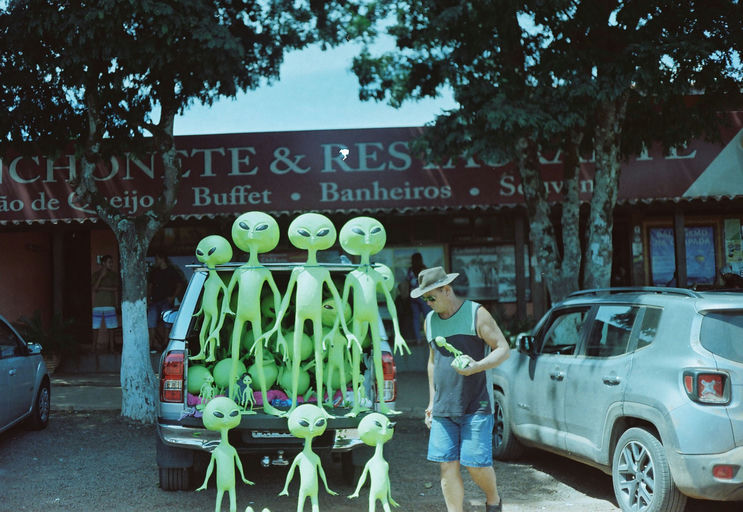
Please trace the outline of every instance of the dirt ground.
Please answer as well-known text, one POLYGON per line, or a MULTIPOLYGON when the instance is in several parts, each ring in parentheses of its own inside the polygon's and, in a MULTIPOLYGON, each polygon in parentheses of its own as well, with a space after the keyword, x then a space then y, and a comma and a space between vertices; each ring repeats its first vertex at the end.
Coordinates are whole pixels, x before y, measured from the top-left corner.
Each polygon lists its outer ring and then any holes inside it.
MULTIPOLYGON (((16 428, 0 435, 0 511, 64 511, 68 512, 153 510, 158 511, 214 511, 216 494, 213 476, 205 492, 165 492, 158 487, 154 427, 128 423, 114 413, 88 414, 54 413, 47 430, 36 432, 16 428)), ((495 464, 499 487, 506 512, 566 511, 593 512, 616 511, 610 477, 597 470, 545 453, 529 452, 519 463, 495 464)), ((445 512, 438 480, 438 466, 425 460, 427 432, 420 419, 399 418, 393 439, 385 446, 385 457, 390 464, 393 497, 401 506, 395 510, 410 511, 445 512)), ((263 469, 253 461, 244 462, 247 477, 255 482, 254 487, 238 483, 237 510, 243 512, 249 504, 259 511, 266 506, 273 512, 297 510, 298 474, 289 487, 290 497, 277 497, 284 484, 287 468, 263 469)), ((355 501, 348 499, 354 488, 344 484, 339 464, 323 460, 330 487, 340 494, 332 497, 321 489, 319 496, 320 510, 343 512, 368 510, 368 483, 355 501)), ((465 473, 465 508, 467 512, 484 510, 483 496, 465 473)), ((691 502, 687 512, 740 510, 738 504, 691 502)), ((221 510, 229 510, 228 498, 225 494, 221 510)), ((308 500, 304 510, 311 510, 308 500)))

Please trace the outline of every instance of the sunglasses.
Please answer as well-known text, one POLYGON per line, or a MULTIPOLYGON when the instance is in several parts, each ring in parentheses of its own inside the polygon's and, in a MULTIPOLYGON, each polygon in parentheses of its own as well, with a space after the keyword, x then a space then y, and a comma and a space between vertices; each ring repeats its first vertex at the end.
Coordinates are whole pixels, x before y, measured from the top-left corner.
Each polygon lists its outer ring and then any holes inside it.
POLYGON ((422 300, 426 302, 435 302, 436 300, 437 299, 433 296, 421 296, 422 300))

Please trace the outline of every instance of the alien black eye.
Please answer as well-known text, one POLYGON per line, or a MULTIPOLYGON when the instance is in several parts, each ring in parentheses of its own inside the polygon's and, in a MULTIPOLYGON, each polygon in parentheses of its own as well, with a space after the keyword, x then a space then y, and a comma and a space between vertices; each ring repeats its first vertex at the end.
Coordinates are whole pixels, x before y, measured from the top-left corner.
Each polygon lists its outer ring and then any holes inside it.
POLYGON ((301 420, 297 423, 302 426, 305 427, 309 427, 309 422, 308 422, 305 420, 301 420))
POLYGON ((333 305, 329 304, 323 304, 323 306, 322 307, 327 310, 331 310, 334 309, 333 305))
POLYGON ((382 229, 378 226, 377 226, 373 228, 372 227, 371 234, 375 234, 381 232, 382 229))
POLYGON ((214 416, 218 418, 224 418, 224 414, 222 412, 218 411, 214 411, 214 416))
POLYGON ((208 255, 212 255, 216 250, 216 247, 212 247, 208 252, 208 255))
POLYGON ((375 425, 380 428, 382 428, 382 424, 378 421, 375 421, 375 425))
POLYGON ((234 417, 239 415, 239 410, 236 409, 229 413, 230 417, 234 417))
POLYGON ((330 229, 328 228, 323 228, 317 232, 317 236, 318 236, 322 237, 327 235, 330 233, 330 229))
POLYGON ((198 250, 197 248, 196 253, 198 256, 202 256, 204 255, 203 250, 202 252, 199 248, 198 250))
POLYGON ((255 228, 255 231, 263 231, 269 228, 268 224, 264 223, 262 223, 255 228))
POLYGON ((249 231, 250 229, 248 225, 244 221, 240 221, 238 225, 243 229, 249 231))
POLYGON ((325 425, 326 421, 324 418, 320 418, 315 424, 316 427, 320 427, 324 425, 325 425))
POLYGON ((304 237, 311 237, 311 236, 310 232, 303 228, 297 230, 298 234, 299 234, 304 237))
POLYGON ((363 230, 361 228, 357 227, 353 227, 351 231, 359 235, 364 236, 365 234, 363 230))

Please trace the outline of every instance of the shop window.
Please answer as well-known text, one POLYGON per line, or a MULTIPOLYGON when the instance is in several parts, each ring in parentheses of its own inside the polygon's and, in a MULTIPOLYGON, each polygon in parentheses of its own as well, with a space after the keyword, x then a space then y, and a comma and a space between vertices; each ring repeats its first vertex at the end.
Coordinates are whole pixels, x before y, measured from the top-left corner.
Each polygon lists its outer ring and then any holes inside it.
MULTIPOLYGON (((685 231, 685 239, 687 282, 688 286, 703 284, 709 285, 714 284, 716 277, 715 242, 715 231, 714 226, 686 226, 685 231)), ((649 240, 651 275, 652 284, 658 286, 676 286, 675 271, 676 267, 673 230, 671 227, 652 227, 648 230, 649 240)))

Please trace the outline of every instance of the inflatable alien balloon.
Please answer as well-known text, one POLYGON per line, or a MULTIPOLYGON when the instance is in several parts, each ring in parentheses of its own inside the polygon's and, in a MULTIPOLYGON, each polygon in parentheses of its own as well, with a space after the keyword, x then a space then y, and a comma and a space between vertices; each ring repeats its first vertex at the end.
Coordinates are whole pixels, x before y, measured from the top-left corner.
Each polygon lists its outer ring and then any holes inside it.
MULTIPOLYGON (((340 244, 347 253, 361 257, 359 266, 347 275, 343 292, 343 301, 348 302, 349 293, 353 292, 352 332, 357 339, 363 340, 369 330, 371 335, 374 370, 377 380, 377 390, 384 390, 382 364, 380 322, 376 291, 382 290, 393 322, 394 340, 394 351, 409 350, 400 332, 396 309, 383 275, 370 265, 370 255, 379 252, 386 244, 386 232, 381 223, 375 219, 368 217, 357 217, 348 221, 342 228, 340 234, 340 244)), ((352 347, 353 369, 354 406, 350 414, 354 416, 361 411, 359 392, 361 384, 360 371, 361 347, 352 347)), ((394 413, 381 399, 378 410, 385 414, 394 413)))
MULTIPOLYGON (((322 323, 323 297, 322 293, 325 285, 329 289, 338 311, 343 311, 341 299, 328 270, 317 263, 316 251, 330 248, 336 240, 336 231, 331 221, 323 215, 315 213, 305 213, 293 220, 289 227, 289 240, 297 248, 307 250, 308 254, 306 263, 293 269, 281 306, 278 311, 275 326, 264 336, 269 337, 276 333, 281 338, 280 325, 288 308, 294 287, 296 286, 295 311, 293 346, 292 354, 300 354, 304 323, 309 320, 312 325, 312 338, 314 342, 316 389, 319 404, 323 403, 323 351, 322 342, 323 336, 322 323)), ((298 385, 301 361, 298 357, 293 357, 291 361, 292 375, 291 404, 290 413, 297 405, 298 385)), ((349 332, 345 323, 339 320, 340 325, 349 343, 355 342, 358 346, 358 339, 349 332)))
POLYGON ((221 439, 219 444, 212 453, 203 485, 196 490, 200 491, 206 489, 207 484, 216 463, 216 476, 217 494, 215 508, 215 512, 220 512, 223 495, 226 490, 229 494, 230 506, 230 512, 236 512, 236 492, 235 467, 236 465, 245 484, 253 485, 253 483, 245 478, 242 465, 236 450, 228 441, 228 431, 240 424, 241 414, 236 403, 227 397, 216 397, 208 403, 204 410, 203 419, 204 426, 209 430, 221 432, 221 439))
POLYGON ((460 351, 447 342, 445 338, 441 336, 437 336, 434 340, 435 344, 451 353, 454 357, 451 366, 457 369, 463 369, 468 367, 471 361, 460 351))
POLYGON ((375 512, 376 500, 380 501, 385 512, 390 512, 390 505, 399 506, 391 497, 389 474, 389 465, 383 457, 383 444, 391 439, 393 432, 393 427, 387 417, 379 413, 371 413, 364 417, 358 425, 358 431, 361 439, 365 444, 376 447, 374 454, 365 465, 354 493, 348 498, 356 498, 367 477, 370 476, 369 512, 375 512))
POLYGON ((280 233, 277 222, 269 215, 262 212, 252 211, 240 215, 234 222, 232 228, 232 240, 238 248, 249 254, 248 261, 235 270, 227 290, 229 298, 237 288, 237 298, 234 325, 231 340, 231 351, 232 365, 229 383, 229 396, 234 397, 235 389, 234 384, 240 375, 238 365, 241 340, 246 322, 250 324, 255 342, 249 352, 254 352, 256 362, 254 379, 260 387, 264 413, 281 416, 282 412, 271 406, 267 398, 267 388, 262 366, 263 358, 263 348, 261 314, 261 291, 266 283, 273 294, 273 305, 276 310, 281 302, 281 296, 269 269, 259 262, 258 254, 271 251, 278 244, 280 233))
POLYGON ((310 498, 313 512, 319 512, 318 497, 319 482, 318 473, 321 478, 327 492, 332 495, 337 495, 337 493, 329 489, 319 456, 312 451, 312 439, 323 434, 327 425, 326 414, 322 409, 313 404, 302 404, 294 409, 290 414, 288 420, 288 428, 294 436, 305 440, 304 448, 294 459, 288 473, 283 490, 278 494, 288 496, 288 487, 293 477, 295 469, 299 468, 300 478, 300 484, 297 508, 297 512, 303 512, 305 499, 310 498))
POLYGON ((205 359, 210 362, 215 360, 215 346, 219 338, 219 333, 224 317, 220 313, 221 302, 219 297, 226 294, 227 288, 215 268, 216 265, 227 263, 231 260, 233 252, 229 241, 218 235, 211 235, 202 239, 196 247, 196 256, 199 261, 207 265, 208 271, 208 276, 204 284, 204 290, 200 309, 195 315, 205 314, 199 335, 200 351, 197 355, 190 357, 191 360, 205 359), (209 344, 209 355, 206 357, 207 344, 209 344))

